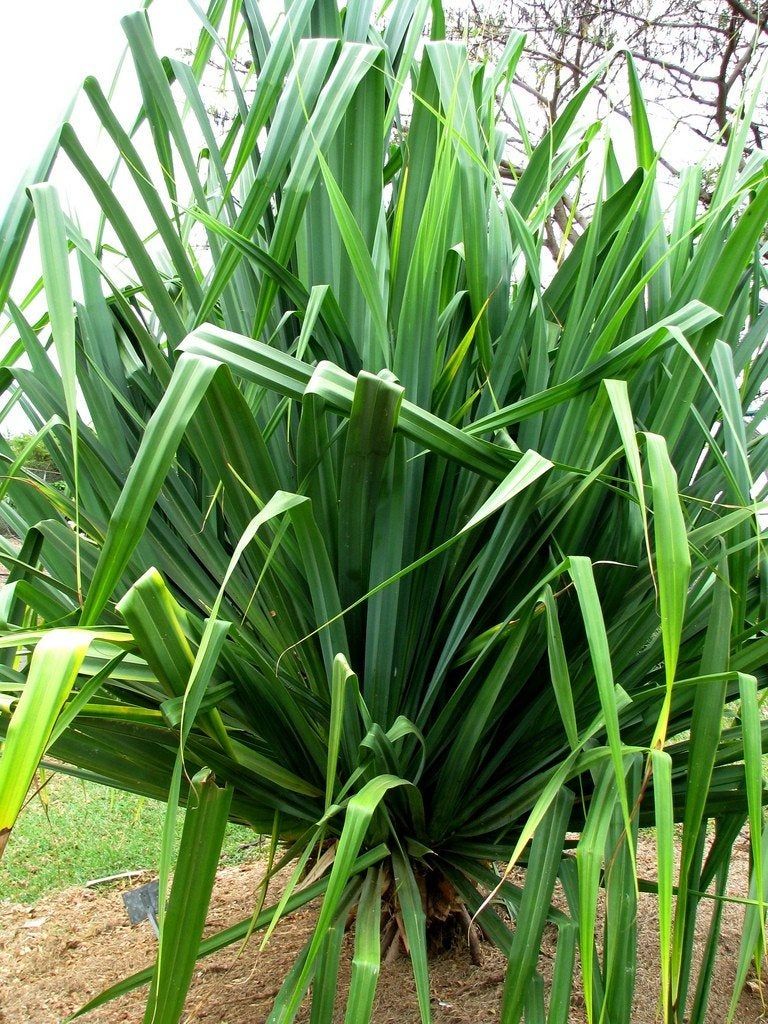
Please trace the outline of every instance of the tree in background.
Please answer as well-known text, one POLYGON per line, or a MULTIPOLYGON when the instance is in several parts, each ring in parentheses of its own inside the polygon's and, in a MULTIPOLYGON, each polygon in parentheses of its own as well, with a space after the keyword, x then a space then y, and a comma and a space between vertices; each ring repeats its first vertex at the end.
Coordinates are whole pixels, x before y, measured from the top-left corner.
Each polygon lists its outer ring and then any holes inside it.
MULTIPOLYGON (((469 4, 453 5, 448 14, 449 31, 455 38, 464 38, 476 59, 500 55, 511 30, 527 34, 526 52, 514 80, 528 102, 511 93, 502 99, 503 115, 511 130, 510 176, 531 141, 540 137, 618 45, 627 47, 633 54, 651 113, 661 117, 655 133, 661 138, 668 136, 675 141, 659 158, 669 182, 693 156, 715 166, 728 137, 729 124, 768 48, 768 5, 738 0, 646 0, 633 4, 608 0, 505 0, 499 3, 470 0, 469 4)), ((601 115, 610 109, 630 121, 629 91, 618 62, 608 66, 593 87, 594 110, 601 115)), ((555 205, 546 243, 553 256, 559 255, 564 235, 576 237, 584 227, 580 205, 572 194, 555 205)), ((752 113, 748 149, 763 149, 768 134, 768 112, 764 92, 752 113)), ((702 181, 701 199, 705 202, 712 196, 712 173, 702 181)))
MULTIPOLYGON (((511 30, 528 34, 526 57, 518 69, 515 82, 534 98, 551 121, 617 44, 630 48, 652 105, 662 105, 681 123, 709 144, 716 135, 727 136, 729 120, 742 98, 746 84, 757 67, 768 46, 768 7, 734 0, 672 0, 668 3, 648 2, 633 5, 592 0, 508 0, 488 5, 472 0, 469 5, 453 8, 449 17, 453 34, 466 34, 471 48, 477 55, 503 46, 511 30)), ((609 95, 609 87, 623 88, 616 66, 595 89, 619 111, 629 117, 628 106, 609 95)), ((753 146, 763 148, 768 124, 764 103, 751 124, 753 146)))

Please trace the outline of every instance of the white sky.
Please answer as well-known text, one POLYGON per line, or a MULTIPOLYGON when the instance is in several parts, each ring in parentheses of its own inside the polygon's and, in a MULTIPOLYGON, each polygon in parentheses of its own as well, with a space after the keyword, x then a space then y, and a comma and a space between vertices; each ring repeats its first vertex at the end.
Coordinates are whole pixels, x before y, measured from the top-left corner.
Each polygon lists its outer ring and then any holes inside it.
MULTIPOLYGON (((108 92, 125 49, 125 38, 119 18, 141 8, 141 0, 26 0, 0 19, 5 35, 0 71, 0 138, 4 143, 0 151, 0 218, 27 168, 36 163, 87 75, 94 75, 108 92)), ((175 56, 178 48, 195 45, 201 23, 186 0, 154 0, 150 7, 150 22, 159 54, 175 56)), ((59 161, 54 176, 65 206, 77 215, 81 209, 96 209, 84 184, 59 161)), ((117 116, 135 115, 141 105, 129 56, 121 76, 122 93, 118 93, 117 116)), ((40 272, 34 231, 28 243, 28 253, 17 273, 12 294, 18 301, 40 272)), ((2 421, 4 434, 28 431, 29 421, 18 406, 2 421)), ((99 133, 87 130, 81 138, 89 149, 98 148, 99 133)), ((90 105, 82 97, 76 109, 78 123, 90 105)))
MULTIPOLYGON (((124 35, 118 19, 140 7, 140 0, 26 0, 7 9, 0 20, 4 33, 0 74, 0 139, 4 140, 0 154, 0 212, 4 210, 25 169, 34 162, 41 152, 83 79, 90 74, 96 75, 106 90, 110 83, 124 47, 124 35)), ((159 52, 172 54, 176 47, 193 44, 200 24, 185 0, 154 0, 150 9, 151 22, 159 52)))
MULTIPOLYGON (((120 17, 141 7, 141 0, 28 0, 14 6, 0 20, 5 33, 0 72, 0 138, 5 142, 0 152, 0 215, 5 208, 25 169, 35 162, 84 78, 93 73, 107 91, 125 46, 120 17)), ((188 0, 152 0, 148 11, 159 54, 175 55, 177 48, 194 45, 200 26, 188 0)), ((706 148, 700 142, 689 151, 691 139, 669 138, 674 122, 655 111, 657 143, 666 143, 666 153, 681 165, 700 157, 706 148)), ((612 128, 619 144, 631 151, 631 136, 626 125, 616 122, 612 128)), ((282 4, 273 0, 261 0, 261 7, 279 9, 282 4)), ((133 78, 130 65, 120 79, 124 84, 133 78)), ((130 113, 138 109, 138 95, 136 105, 130 103, 130 113)), ((199 0, 201 7, 207 6, 206 0, 199 0)), ((89 105, 83 100, 79 109, 89 105)))

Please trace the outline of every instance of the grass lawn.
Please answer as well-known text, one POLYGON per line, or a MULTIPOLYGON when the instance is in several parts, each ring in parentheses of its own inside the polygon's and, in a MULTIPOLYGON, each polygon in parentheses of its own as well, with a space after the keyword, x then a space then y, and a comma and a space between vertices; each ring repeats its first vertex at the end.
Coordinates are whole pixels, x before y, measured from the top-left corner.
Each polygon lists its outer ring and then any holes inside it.
MULTIPOLYGON (((0 901, 33 902, 43 893, 127 870, 157 870, 165 805, 143 798, 57 774, 50 777, 44 789, 46 803, 38 796, 30 801, 19 819, 0 865, 0 901)), ((242 847, 260 838, 244 826, 229 825, 222 855, 222 864, 235 864, 259 856, 259 846, 242 847)), ((184 812, 180 811, 177 827, 177 843, 180 838, 184 812)))

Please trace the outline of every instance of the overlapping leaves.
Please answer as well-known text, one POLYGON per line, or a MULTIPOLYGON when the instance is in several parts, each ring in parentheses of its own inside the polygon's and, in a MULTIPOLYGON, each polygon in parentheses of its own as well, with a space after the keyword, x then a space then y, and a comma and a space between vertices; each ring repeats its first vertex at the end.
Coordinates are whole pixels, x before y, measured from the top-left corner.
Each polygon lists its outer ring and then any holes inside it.
MULTIPOLYGON (((621 181, 614 160, 602 181, 596 131, 585 116, 596 80, 584 84, 509 188, 498 172, 504 129, 495 121, 495 93, 513 73, 523 40, 511 39, 497 68, 473 68, 462 45, 441 40, 439 7, 415 0, 391 4, 380 32, 367 4, 298 0, 270 35, 257 4, 212 1, 191 66, 158 57, 144 13, 124 22, 143 107, 126 127, 94 80, 83 89, 112 146, 113 172, 103 173, 74 123, 64 125, 28 184, 45 180, 58 153, 68 158, 92 193, 101 227, 87 238, 44 183, 13 200, 0 237, 0 287, 6 300, 35 218, 43 241, 41 286, 7 304, 4 415, 21 406, 63 477, 61 489, 38 480, 4 442, 0 513, 22 544, 0 539, 10 578, 2 593, 0 843, 5 843, 41 755, 86 777, 162 799, 190 808, 155 965, 94 1002, 150 982, 147 1021, 179 1021, 194 958, 240 940, 322 895, 317 927, 277 997, 269 1020, 290 1022, 311 990, 313 1023, 333 1019, 343 926, 357 908, 347 1021, 369 1020, 381 964, 380 935, 395 926, 411 954, 421 1019, 430 1020, 426 890, 440 878, 510 960, 501 1009, 504 1022, 567 1020, 577 944, 588 1017, 618 1023, 632 1020, 638 883, 657 889, 663 969, 658 985, 666 1020, 705 1021, 718 916, 699 972, 692 951, 697 916, 710 885, 722 900, 734 841, 748 826, 755 865, 737 981, 764 944, 760 693, 766 685, 766 577, 759 525, 768 450, 763 433, 767 319, 761 257, 768 207, 768 177, 760 154, 741 160, 746 124, 735 123, 712 204, 699 210, 686 175, 666 226, 638 79, 630 62, 638 170, 621 181), (268 874, 295 865, 282 897, 266 910, 267 877, 252 918, 199 943, 226 814, 273 836, 268 874), (251 102, 233 74, 238 113, 222 139, 209 124, 199 84, 213 45, 229 67, 238 38, 252 45, 251 102), (548 271, 541 243, 555 201, 593 168, 599 184, 587 228, 548 271), (536 953, 547 921, 558 928, 557 956, 547 1012, 536 953), (658 877, 637 880, 638 826, 656 825, 658 877), (605 935, 595 944, 599 889, 605 889, 605 935), (674 873, 673 823, 682 823, 681 867, 674 873), (526 869, 522 892, 506 876, 513 863, 526 869), (121 198, 126 173, 139 199, 121 198)), ((171 866, 166 843, 160 872, 165 889, 171 866)))

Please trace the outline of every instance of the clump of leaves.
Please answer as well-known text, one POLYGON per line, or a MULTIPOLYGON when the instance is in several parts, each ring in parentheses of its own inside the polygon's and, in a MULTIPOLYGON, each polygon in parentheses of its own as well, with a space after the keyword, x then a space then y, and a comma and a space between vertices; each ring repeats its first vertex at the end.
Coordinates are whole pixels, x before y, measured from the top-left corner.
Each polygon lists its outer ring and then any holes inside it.
MULTIPOLYGON (((0 847, 5 845, 39 759, 50 753, 77 775, 169 800, 168 835, 180 800, 189 808, 155 964, 93 1002, 150 982, 146 1021, 178 1022, 195 960, 318 900, 317 927, 277 996, 269 1021, 290 1022, 308 997, 313 1023, 333 1020, 343 928, 354 908, 355 951, 345 1019, 370 1019, 384 940, 408 945, 423 1022, 430 1019, 428 940, 454 914, 462 936, 471 917, 509 958, 501 1020, 566 1021, 577 948, 589 1020, 631 1021, 636 959, 635 924, 639 882, 658 891, 664 1018, 704 1023, 718 935, 717 913, 697 971, 692 947, 704 892, 723 899, 734 841, 748 821, 755 866, 732 1009, 764 932, 760 691, 768 684, 760 511, 768 449, 763 433, 767 316, 761 240, 768 213, 768 175, 762 153, 742 158, 751 110, 737 117, 711 203, 699 208, 700 167, 684 173, 669 218, 662 216, 654 144, 630 59, 637 169, 627 176, 582 111, 600 77, 587 80, 511 184, 499 175, 505 135, 494 113, 525 43, 513 36, 498 66, 472 67, 462 45, 443 41, 437 5, 424 43, 429 3, 398 0, 377 28, 366 4, 295 0, 271 35, 256 4, 213 1, 191 64, 157 57, 144 13, 124 21, 143 101, 137 121, 121 124, 95 80, 83 90, 114 146, 117 172, 103 173, 71 124, 64 124, 5 219, 0 282, 14 337, 2 366, 7 408, 20 402, 68 485, 64 494, 31 477, 5 446, 2 516, 24 542, 18 553, 0 540, 12 576, 3 592, 0 847), (273 836, 266 878, 251 918, 200 942, 226 817, 273 836), (249 102, 232 74, 240 113, 219 145, 200 98, 199 79, 215 46, 226 66, 247 32, 256 88, 249 102), (554 203, 589 172, 600 182, 587 227, 548 274, 541 240, 554 203), (98 234, 86 238, 44 181, 59 155, 75 166, 102 212, 98 234), (33 223, 39 237, 47 312, 35 327, 8 292, 33 223), (558 929, 555 981, 546 1003, 536 958, 547 921, 558 929), (658 877, 636 878, 637 828, 656 826, 658 877), (279 900, 271 902, 268 880, 286 863, 295 867, 279 900), (594 937, 601 889, 606 917, 599 953, 594 937), (740 699, 740 716, 723 731, 723 706, 740 699), (126 184, 152 223, 144 236, 126 184), (681 824, 681 865, 674 869, 674 823, 681 824), (508 879, 512 864, 525 869, 520 887, 508 879), (558 879, 568 905, 552 905, 558 879), (139 149, 138 128, 155 148, 139 149)), ((168 842, 159 872, 164 894, 172 867, 168 842)))

